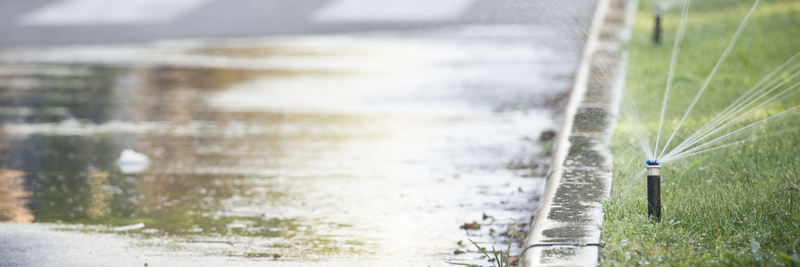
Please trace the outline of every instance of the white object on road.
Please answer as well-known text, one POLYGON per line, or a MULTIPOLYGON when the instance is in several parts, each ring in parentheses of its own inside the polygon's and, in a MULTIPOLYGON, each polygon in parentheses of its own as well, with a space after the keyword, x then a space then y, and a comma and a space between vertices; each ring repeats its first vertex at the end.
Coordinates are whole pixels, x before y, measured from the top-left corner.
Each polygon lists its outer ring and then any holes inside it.
POLYGON ((60 0, 52 3, 17 17, 17 24, 22 25, 46 26, 73 25, 125 24, 154 24, 170 22, 192 11, 211 1, 208 0, 87 0, 60 0))
POLYGON ((134 151, 130 149, 126 149, 121 152, 121 156, 117 159, 116 163, 117 165, 123 173, 138 173, 145 170, 149 166, 150 162, 149 158, 145 155, 134 151))
POLYGON ((112 228, 113 231, 126 231, 140 229, 145 227, 145 224, 143 223, 138 223, 136 224, 121 226, 112 228))
POLYGON ((474 0, 407 0, 391 1, 369 0, 334 0, 312 14, 312 20, 315 22, 431 22, 444 21, 456 19, 471 6, 474 0))

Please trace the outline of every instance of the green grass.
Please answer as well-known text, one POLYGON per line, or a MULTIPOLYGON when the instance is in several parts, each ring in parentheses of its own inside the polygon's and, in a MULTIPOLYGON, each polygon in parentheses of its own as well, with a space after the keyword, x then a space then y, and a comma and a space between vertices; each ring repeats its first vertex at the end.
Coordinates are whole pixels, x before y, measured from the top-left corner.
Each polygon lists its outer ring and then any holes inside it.
MULTIPOLYGON (((614 183, 611 198, 604 204, 605 216, 601 265, 609 266, 650 265, 685 266, 797 265, 800 246, 800 195, 800 154, 796 146, 800 143, 800 130, 745 143, 665 164, 662 170, 662 189, 663 221, 656 223, 647 218, 644 158, 631 143, 632 125, 623 116, 611 146, 615 157, 614 183)), ((680 142, 724 108, 737 97, 800 50, 800 1, 766 1, 762 0, 733 50, 709 85, 707 90, 677 134, 675 142, 680 142)), ((664 133, 668 137, 752 4, 754 0, 695 0, 692 4, 685 37, 666 114, 664 133)), ((632 39, 629 44, 630 58, 625 102, 637 104, 643 118, 654 118, 643 122, 654 143, 667 76, 674 34, 678 27, 680 6, 665 12, 662 45, 653 45, 651 38, 653 22, 652 13, 654 1, 642 0, 632 39)), ((800 97, 783 97, 780 104, 761 111, 762 117, 800 104, 800 97)), ((751 132, 749 136, 757 136, 797 124, 787 122, 751 132)))
MULTIPOLYGON (((512 263, 509 255, 512 243, 514 243, 514 237, 516 233, 516 226, 517 228, 516 220, 510 219, 515 222, 513 228, 506 251, 497 251, 492 244, 492 255, 491 255, 476 243, 472 240, 468 238, 469 241, 487 258, 488 258, 494 267, 509 267, 512 263)), ((453 265, 457 265, 474 267, 478 267, 481 265, 470 264, 466 263, 450 262, 446 262, 453 265)))

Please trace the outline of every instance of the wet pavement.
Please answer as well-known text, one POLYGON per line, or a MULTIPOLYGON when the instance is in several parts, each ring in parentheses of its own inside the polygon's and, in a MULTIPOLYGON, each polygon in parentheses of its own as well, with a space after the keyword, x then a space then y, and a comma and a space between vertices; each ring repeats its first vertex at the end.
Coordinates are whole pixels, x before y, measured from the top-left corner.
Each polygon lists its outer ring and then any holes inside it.
POLYGON ((138 43, 181 38, 232 38, 289 35, 342 34, 373 32, 402 32, 456 28, 467 25, 543 25, 553 28, 566 25, 562 31, 569 34, 583 34, 595 1, 581 0, 566 1, 556 0, 523 1, 507 0, 440 0, 435 2, 420 0, 395 1, 353 0, 142 0, 135 1, 113 0, 0 0, 0 45, 65 45, 95 43, 138 43), (574 27, 582 29, 575 32, 574 27))
MULTIPOLYGON (((560 118, 579 58, 582 24, 568 28, 547 26, 481 25, 412 32, 279 37, 197 41, 166 41, 133 45, 89 45, 58 47, 16 47, 0 49, 0 117, 4 123, 0 135, 0 217, 17 223, 0 223, 0 256, 9 266, 78 265, 96 266, 145 264, 152 266, 239 265, 448 266, 447 261, 488 263, 468 242, 467 237, 486 247, 506 247, 514 218, 523 233, 536 210, 550 162, 552 131, 560 128, 560 118), (478 229, 461 229, 474 221, 483 225, 478 229)), ((519 253, 523 238, 515 238, 512 255, 519 253)))

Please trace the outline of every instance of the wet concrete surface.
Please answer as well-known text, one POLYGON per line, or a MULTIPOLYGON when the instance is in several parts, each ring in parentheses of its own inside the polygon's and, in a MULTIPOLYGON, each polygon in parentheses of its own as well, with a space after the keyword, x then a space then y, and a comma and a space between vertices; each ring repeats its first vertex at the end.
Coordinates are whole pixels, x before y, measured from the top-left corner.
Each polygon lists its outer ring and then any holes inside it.
MULTIPOLYGON (((0 103, 3 187, 19 196, 0 204, 18 212, 3 213, 4 219, 34 224, 0 223, 1 256, 12 266, 148 264, 152 266, 238 265, 447 266, 446 261, 488 263, 467 241, 470 237, 484 247, 506 247, 513 217, 524 232, 544 185, 552 142, 539 139, 543 132, 560 128, 560 117, 576 66, 581 39, 562 39, 555 28, 509 26, 471 27, 401 36, 391 34, 283 37, 242 40, 162 42, 144 45, 84 46, 33 48, 0 49, 0 103), (464 230, 459 227, 474 222, 482 224, 479 230, 464 230)), ((521 251, 520 245, 513 245, 512 255, 521 251)))
POLYGON ((542 203, 530 231, 520 260, 522 266, 597 266, 602 247, 601 232, 603 221, 603 205, 610 195, 612 179, 612 156, 608 147, 614 129, 619 108, 627 62, 627 53, 624 49, 637 8, 637 0, 599 0, 582 61, 579 68, 562 129, 565 133, 558 138, 551 167, 552 174, 548 179, 542 198, 542 203))

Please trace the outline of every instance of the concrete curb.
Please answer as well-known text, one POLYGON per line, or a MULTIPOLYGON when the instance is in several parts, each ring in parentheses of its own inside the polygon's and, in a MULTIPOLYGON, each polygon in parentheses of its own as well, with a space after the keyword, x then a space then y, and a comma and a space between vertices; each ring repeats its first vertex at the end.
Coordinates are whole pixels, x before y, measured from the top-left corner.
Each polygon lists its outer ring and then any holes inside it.
POLYGON ((603 222, 602 204, 610 195, 612 179, 611 173, 612 159, 608 146, 615 127, 624 85, 628 54, 622 47, 629 39, 639 0, 598 0, 591 26, 565 115, 564 122, 558 138, 550 172, 537 214, 528 235, 520 260, 520 266, 594 266, 598 265, 602 245, 600 227, 603 222))

